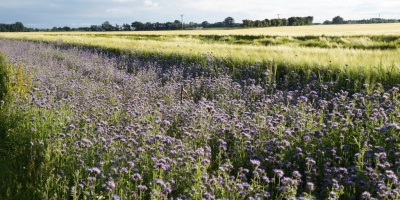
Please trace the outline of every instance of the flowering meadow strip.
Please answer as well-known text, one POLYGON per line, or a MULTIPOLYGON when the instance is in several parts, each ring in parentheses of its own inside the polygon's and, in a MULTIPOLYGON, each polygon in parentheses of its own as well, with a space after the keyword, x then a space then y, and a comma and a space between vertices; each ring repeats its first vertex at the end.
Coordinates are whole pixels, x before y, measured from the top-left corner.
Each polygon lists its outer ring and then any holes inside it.
POLYGON ((62 49, 53 45, 2 39, 0 43, 0 51, 5 54, 10 63, 21 64, 27 72, 32 73, 32 87, 28 96, 16 98, 4 112, 8 115, 6 139, 18 145, 5 152, 13 152, 14 156, 2 157, 2 164, 8 175, 1 174, 1 192, 4 198, 14 197, 44 199, 171 199, 288 199, 294 197, 301 199, 394 199, 399 198, 400 136, 398 87, 388 86, 383 84, 346 88, 334 79, 327 81, 310 72, 307 83, 298 73, 288 72, 285 76, 276 78, 273 71, 266 69, 261 77, 254 79, 250 72, 240 77, 232 77, 222 65, 221 70, 213 75, 213 66, 181 65, 165 65, 161 60, 143 61, 75 48, 62 49))

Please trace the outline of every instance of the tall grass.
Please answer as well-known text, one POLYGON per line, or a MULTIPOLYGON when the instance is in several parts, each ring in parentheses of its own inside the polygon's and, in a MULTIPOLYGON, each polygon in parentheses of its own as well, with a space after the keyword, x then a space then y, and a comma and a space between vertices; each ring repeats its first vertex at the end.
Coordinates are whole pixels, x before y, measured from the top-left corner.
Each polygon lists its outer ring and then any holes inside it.
POLYGON ((25 102, 31 101, 32 87, 33 76, 24 68, 22 64, 15 65, 7 62, 4 55, 0 53, 0 87, 1 91, 0 116, 0 198, 5 199, 39 199, 39 194, 44 191, 38 191, 37 185, 41 185, 44 181, 42 177, 49 176, 47 167, 43 167, 42 165, 46 159, 46 151, 49 151, 43 143, 53 131, 61 131, 61 126, 54 124, 55 116, 55 110, 51 109, 44 109, 25 102))
POLYGON ((147 60, 157 58, 168 63, 201 63, 205 65, 214 65, 216 69, 221 62, 228 66, 232 74, 247 71, 249 66, 256 66, 261 70, 255 73, 260 75, 271 65, 279 67, 278 75, 293 70, 300 73, 305 73, 309 70, 316 72, 321 69, 329 69, 341 74, 344 79, 357 79, 360 75, 374 82, 389 82, 393 84, 399 81, 398 55, 400 51, 397 47, 398 39, 394 36, 355 36, 351 37, 319 36, 274 37, 258 36, 228 36, 213 36, 201 35, 197 36, 181 35, 156 35, 148 36, 144 35, 104 34, 77 34, 73 33, 59 35, 49 34, 15 35, 16 38, 55 43, 61 46, 77 46, 94 49, 101 48, 116 54, 129 54, 138 59, 147 60), (243 44, 229 44, 230 39, 235 42, 245 39, 252 42, 257 42, 256 38, 261 38, 259 43, 264 43, 268 40, 276 45, 267 46, 243 44), (207 37, 217 41, 206 42, 207 37))

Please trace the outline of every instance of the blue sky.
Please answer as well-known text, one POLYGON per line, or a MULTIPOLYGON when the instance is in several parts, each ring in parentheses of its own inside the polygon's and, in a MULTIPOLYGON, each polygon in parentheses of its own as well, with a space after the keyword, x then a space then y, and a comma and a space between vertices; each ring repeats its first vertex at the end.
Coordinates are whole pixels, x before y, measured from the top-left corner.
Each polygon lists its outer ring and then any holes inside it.
POLYGON ((200 23, 204 21, 213 22, 223 21, 226 17, 230 16, 234 18, 236 22, 240 22, 244 19, 256 20, 277 18, 279 13, 281 18, 286 18, 294 16, 314 16, 314 22, 321 22, 329 20, 338 15, 346 19, 366 19, 378 17, 393 19, 400 19, 400 0, 177 0, 173 1, 161 0, 0 0, 0 23, 13 23, 17 21, 23 22, 25 26, 39 28, 48 28, 64 26, 79 27, 94 25, 99 25, 104 22, 108 21, 113 24, 131 23, 135 21, 148 22, 165 22, 169 21, 180 20, 180 14, 184 14, 183 20, 185 23, 192 22, 196 22, 200 23))

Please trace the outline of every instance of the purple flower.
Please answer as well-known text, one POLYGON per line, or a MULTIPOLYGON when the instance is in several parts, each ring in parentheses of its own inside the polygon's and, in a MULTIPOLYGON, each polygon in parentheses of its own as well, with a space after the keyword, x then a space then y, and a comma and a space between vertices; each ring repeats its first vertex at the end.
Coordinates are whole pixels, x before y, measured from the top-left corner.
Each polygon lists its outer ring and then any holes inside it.
POLYGON ((298 99, 299 103, 306 103, 308 100, 308 98, 304 96, 300 96, 298 99))
POLYGON ((296 169, 296 171, 293 171, 292 176, 297 179, 300 179, 301 177, 300 171, 299 173, 296 169))
POLYGON ((361 198, 364 199, 370 199, 371 198, 371 194, 368 192, 366 191, 362 193, 361 198))
POLYGON ((112 196, 113 200, 120 200, 120 197, 118 195, 114 194, 112 196))
POLYGON ((242 184, 239 183, 235 185, 238 190, 243 190, 244 188, 242 184))
POLYGON ((280 178, 283 177, 284 173, 283 171, 278 169, 274 169, 273 171, 274 171, 276 177, 280 178))
POLYGON ((107 183, 110 188, 114 189, 116 186, 114 180, 110 179, 112 180, 107 181, 109 182, 107 183))
POLYGON ((121 167, 121 171, 126 174, 130 171, 125 167, 123 167, 122 169, 121 167))
POLYGON ((89 139, 85 138, 81 140, 87 144, 87 145, 91 146, 93 144, 89 139))
POLYGON ((144 191, 148 189, 147 188, 145 185, 139 185, 138 188, 140 191, 144 191))
POLYGON ((101 170, 100 169, 96 167, 93 167, 88 170, 90 174, 91 173, 100 174, 101 172, 101 170))
POLYGON ((256 167, 260 166, 260 161, 258 160, 250 160, 251 164, 256 167))
POLYGON ((310 191, 314 190, 314 186, 315 187, 313 183, 311 182, 307 182, 306 186, 308 190, 312 190, 310 191))
POLYGON ((168 194, 172 192, 172 189, 168 187, 167 186, 164 190, 164 194, 168 194))
POLYGON ((316 162, 311 158, 307 157, 306 160, 307 161, 306 164, 308 166, 312 166, 316 164, 316 162))
POLYGON ((269 178, 266 176, 262 176, 262 180, 267 184, 270 182, 269 178))

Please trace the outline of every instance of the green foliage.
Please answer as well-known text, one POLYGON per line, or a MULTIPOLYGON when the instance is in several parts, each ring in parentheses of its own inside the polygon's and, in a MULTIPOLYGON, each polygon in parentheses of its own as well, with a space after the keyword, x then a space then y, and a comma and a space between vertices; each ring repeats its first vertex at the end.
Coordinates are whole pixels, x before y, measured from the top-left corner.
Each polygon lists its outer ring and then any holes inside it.
POLYGON ((338 16, 334 17, 332 20, 332 24, 343 24, 344 23, 344 19, 342 17, 338 16))
POLYGON ((6 57, 2 54, 0 54, 0 101, 4 101, 5 98, 8 93, 7 89, 8 89, 7 85, 8 75, 8 71, 7 64, 5 58, 6 57))
POLYGON ((255 21, 247 19, 243 20, 243 27, 247 28, 260 27, 270 27, 289 26, 295 26, 312 25, 313 23, 313 16, 309 16, 305 17, 291 17, 287 19, 285 18, 272 19, 256 20, 255 21))
MULTIPOLYGON (((38 171, 43 155, 42 148, 37 148, 32 146, 32 142, 40 141, 39 137, 36 133, 36 128, 32 126, 30 122, 34 113, 29 111, 18 103, 27 98, 28 92, 31 88, 31 77, 23 71, 22 65, 15 66, 7 62, 4 55, 0 53, 0 88, 1 92, 0 113, 0 191, 0 198, 5 199, 12 197, 18 199, 36 199, 32 194, 35 194, 37 179, 40 172, 38 171)), ((42 113, 44 111, 35 110, 34 112, 42 113)), ((41 134, 45 132, 40 130, 41 134)))
POLYGON ((0 24, 0 32, 24 32, 31 29, 26 28, 21 22, 20 22, 17 22, 13 24, 0 24))
POLYGON ((235 20, 231 17, 227 17, 226 19, 225 17, 224 23, 226 27, 233 27, 235 22, 235 20))

